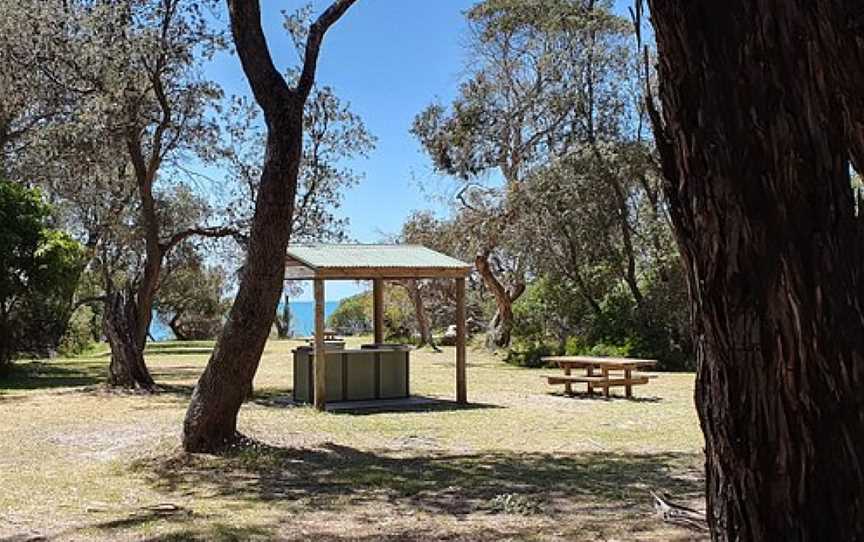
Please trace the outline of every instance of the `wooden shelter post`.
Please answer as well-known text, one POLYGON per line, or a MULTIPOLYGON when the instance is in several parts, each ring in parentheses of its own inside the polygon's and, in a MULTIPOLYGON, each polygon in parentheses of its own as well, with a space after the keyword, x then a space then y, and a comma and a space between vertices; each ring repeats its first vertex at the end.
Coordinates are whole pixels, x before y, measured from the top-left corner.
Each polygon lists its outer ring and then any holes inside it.
POLYGON ((382 344, 384 341, 384 280, 376 277, 373 281, 373 322, 374 344, 382 344))
POLYGON ((316 410, 323 411, 326 407, 326 359, 324 335, 325 323, 325 318, 324 314, 325 304, 324 299, 325 295, 324 288, 324 280, 315 278, 314 283, 315 317, 314 350, 314 364, 313 368, 314 386, 314 406, 316 410))
POLYGON ((457 328, 456 347, 456 393, 457 403, 463 404, 467 404, 466 359, 466 314, 465 291, 466 291, 465 278, 461 277, 456 279, 456 324, 457 328))

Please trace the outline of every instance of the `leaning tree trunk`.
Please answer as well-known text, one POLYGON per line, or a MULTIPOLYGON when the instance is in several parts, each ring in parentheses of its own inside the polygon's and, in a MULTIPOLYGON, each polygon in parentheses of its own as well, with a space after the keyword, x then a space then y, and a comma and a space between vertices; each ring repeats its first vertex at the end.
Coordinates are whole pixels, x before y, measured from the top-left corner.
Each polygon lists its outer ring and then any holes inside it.
POLYGON ((495 276, 489 264, 489 254, 486 252, 476 255, 475 266, 488 289, 492 292, 496 305, 496 311, 487 328, 486 347, 492 349, 499 347, 504 348, 510 345, 514 319, 512 305, 525 290, 525 284, 521 282, 514 283, 508 290, 495 276))
POLYGON ((184 422, 184 446, 187 451, 213 451, 237 439, 236 418, 241 404, 247 396, 274 318, 284 279, 284 255, 288 244, 296 182, 286 182, 297 177, 300 155, 301 110, 298 106, 297 111, 285 111, 290 122, 283 121, 268 132, 267 157, 262 173, 247 256, 238 291, 224 328, 206 368, 196 387, 184 422))
POLYGON ((180 321, 182 314, 183 313, 177 312, 171 319, 168 324, 173 334, 177 340, 182 341, 188 341, 192 339, 183 331, 180 321))
POLYGON ((850 191, 848 124, 838 92, 819 44, 836 28, 847 29, 855 17, 831 20, 818 12, 816 0, 700 2, 677 0, 649 0, 658 47, 662 117, 654 110, 652 115, 663 165, 669 207, 688 277, 697 350, 697 407, 705 439, 708 518, 714 540, 864 540, 864 311, 864 230, 850 191))
POLYGON ((415 319, 417 324, 419 335, 419 339, 418 348, 427 345, 437 352, 440 352, 434 341, 428 316, 426 312, 422 294, 419 284, 416 280, 409 280, 402 283, 407 290, 415 311, 415 319))
POLYGON ((243 401, 251 391, 252 382, 272 324, 283 287, 286 248, 289 240, 302 146, 303 109, 313 83, 319 49, 325 32, 356 0, 337 0, 310 26, 303 68, 296 87, 290 88, 272 62, 261 26, 259 4, 253 0, 228 0, 232 34, 240 60, 257 102, 262 107, 267 128, 267 143, 245 263, 236 297, 210 359, 195 389, 184 421, 183 446, 187 451, 198 452, 216 451, 238 439, 237 416, 243 401))
POLYGON ((104 318, 104 329, 111 351, 108 382, 111 386, 150 391, 155 391, 155 384, 144 361, 143 354, 137 343, 135 322, 136 306, 131 292, 116 292, 106 297, 104 318))

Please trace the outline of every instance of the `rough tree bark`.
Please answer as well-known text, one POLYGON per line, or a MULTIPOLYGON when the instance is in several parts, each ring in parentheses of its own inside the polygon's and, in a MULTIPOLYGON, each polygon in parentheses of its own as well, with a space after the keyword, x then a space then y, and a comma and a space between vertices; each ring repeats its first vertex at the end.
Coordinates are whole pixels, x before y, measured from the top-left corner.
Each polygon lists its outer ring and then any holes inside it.
POLYGON ((705 440, 708 518, 714 540, 864 540, 864 238, 864 229, 850 189, 850 154, 857 158, 864 110, 853 108, 860 100, 860 86, 846 90, 843 79, 861 74, 862 8, 858 3, 821 0, 690 2, 682 0, 649 0, 658 48, 662 114, 652 111, 670 211, 688 277, 698 358, 696 401, 705 440))
POLYGON ((152 392, 156 389, 155 383, 144 361, 142 350, 136 346, 135 335, 136 307, 132 293, 128 291, 117 291, 107 296, 103 321, 104 332, 111 348, 111 357, 108 382, 111 386, 142 390, 152 392))
POLYGON ((257 103, 262 108, 267 129, 266 149, 245 264, 238 291, 221 335, 194 392, 184 421, 183 446, 189 452, 216 451, 238 439, 237 414, 254 376, 272 323, 283 286, 285 253, 289 239, 302 145, 303 109, 313 84, 320 47, 325 33, 357 0, 336 0, 311 26, 306 44, 304 64, 296 87, 290 87, 273 64, 261 26, 259 2, 255 0, 228 0, 232 34, 241 63, 257 103))

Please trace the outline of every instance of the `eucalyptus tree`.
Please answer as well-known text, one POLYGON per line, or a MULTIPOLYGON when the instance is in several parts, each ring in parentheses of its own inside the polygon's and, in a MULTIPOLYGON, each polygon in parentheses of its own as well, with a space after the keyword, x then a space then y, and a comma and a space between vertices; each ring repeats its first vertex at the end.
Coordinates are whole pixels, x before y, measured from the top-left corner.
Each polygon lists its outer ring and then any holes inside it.
POLYGON ((618 141, 587 148, 537 169, 525 180, 523 189, 514 199, 523 209, 518 225, 527 234, 520 237, 520 251, 529 256, 532 272, 567 280, 595 314, 601 313, 600 300, 616 285, 623 283, 636 305, 643 303, 645 279, 654 274, 670 274, 670 267, 677 266, 678 258, 660 187, 660 175, 649 143, 635 141, 618 141))
POLYGON ((667 201, 686 270, 698 347, 696 401, 705 440, 708 520, 713 540, 864 540, 864 410, 861 406, 864 380, 864 227, 850 183, 851 166, 864 168, 864 103, 860 91, 864 77, 860 3, 826 0, 740 1, 695 4, 678 0, 650 0, 651 18, 657 43, 662 111, 651 110, 662 163, 667 201))
POLYGON ((48 41, 46 36, 34 31, 30 23, 35 17, 58 22, 60 16, 59 5, 50 5, 32 0, 23 0, 19 3, 7 2, 0 5, 0 172, 10 178, 17 178, 14 165, 19 155, 28 145, 28 137, 32 132, 64 115, 68 111, 72 97, 64 82, 68 67, 58 67, 65 75, 59 79, 52 77, 53 73, 38 69, 36 59, 45 48, 48 41))
POLYGON ((535 167, 618 133, 633 103, 628 93, 633 63, 628 42, 629 30, 627 22, 611 13, 611 2, 556 0, 484 0, 467 12, 471 32, 468 46, 471 75, 450 107, 434 104, 417 116, 412 130, 423 146, 437 171, 456 177, 464 183, 461 202, 469 201, 468 193, 475 192, 474 201, 482 200, 483 206, 464 205, 482 236, 474 261, 498 307, 489 333, 493 343, 502 347, 509 343, 512 324, 512 303, 524 289, 524 266, 517 255, 506 249, 507 238, 522 209, 511 203, 527 176, 535 167), (505 283, 499 272, 504 269, 512 277, 505 283))
MULTIPOLYGON (((101 260, 104 285, 105 331, 112 349, 112 383, 151 390, 154 386, 142 357, 164 259, 177 244, 194 235, 217 236, 231 234, 234 229, 203 223, 185 223, 179 228, 165 223, 165 196, 185 189, 182 175, 192 161, 206 162, 218 158, 220 127, 214 119, 213 104, 221 98, 220 88, 202 77, 202 65, 223 43, 221 31, 213 29, 205 10, 214 3, 177 0, 68 1, 50 0, 29 6, 22 3, 17 14, 40 47, 29 57, 14 58, 19 71, 29 68, 60 86, 71 102, 60 122, 49 124, 35 135, 21 162, 28 166, 20 170, 33 181, 51 186, 51 193, 69 201, 68 208, 91 212, 94 195, 73 174, 83 170, 112 196, 120 196, 106 207, 124 218, 115 231, 98 224, 86 231, 88 243, 112 253, 114 262, 122 262, 122 271, 105 268, 106 260, 101 260)), ((85 214, 79 221, 90 222, 93 216, 85 214)))
MULTIPOLYGON (((455 295, 449 291, 450 281, 420 280, 411 279, 398 282, 406 290, 414 308, 415 320, 419 337, 418 347, 428 345, 437 351, 432 331, 432 323, 427 312, 427 303, 437 307, 455 304, 455 295)), ((415 212, 404 221, 398 241, 407 244, 417 244, 452 255, 456 255, 460 236, 452 234, 451 223, 439 219, 427 212, 415 212)))
POLYGON ((227 0, 235 47, 256 101, 262 110, 267 128, 266 152, 261 169, 247 250, 238 291, 224 327, 206 367, 195 388, 183 425, 183 446, 188 451, 213 451, 238 440, 237 415, 252 382, 271 327, 282 289, 285 253, 291 233, 295 200, 303 150, 303 128, 305 105, 314 85, 319 52, 325 33, 357 0, 336 0, 311 25, 306 36, 302 66, 295 84, 290 85, 275 67, 262 29, 260 8, 258 0, 227 0))

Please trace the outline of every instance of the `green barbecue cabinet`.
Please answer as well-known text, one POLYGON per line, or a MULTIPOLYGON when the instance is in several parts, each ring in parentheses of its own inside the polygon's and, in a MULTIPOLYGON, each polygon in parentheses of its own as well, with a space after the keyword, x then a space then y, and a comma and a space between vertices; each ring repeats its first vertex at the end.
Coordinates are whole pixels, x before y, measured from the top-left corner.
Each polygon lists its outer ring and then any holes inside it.
MULTIPOLYGON (((409 397, 409 354, 411 347, 403 345, 364 345, 359 349, 349 349, 326 346, 326 358, 325 381, 327 401, 353 401, 404 398, 409 397)), ((314 348, 304 346, 293 350, 293 396, 296 403, 312 403, 314 399, 314 381, 313 376, 314 348)))

